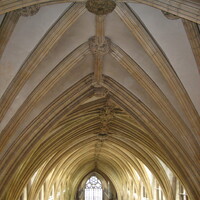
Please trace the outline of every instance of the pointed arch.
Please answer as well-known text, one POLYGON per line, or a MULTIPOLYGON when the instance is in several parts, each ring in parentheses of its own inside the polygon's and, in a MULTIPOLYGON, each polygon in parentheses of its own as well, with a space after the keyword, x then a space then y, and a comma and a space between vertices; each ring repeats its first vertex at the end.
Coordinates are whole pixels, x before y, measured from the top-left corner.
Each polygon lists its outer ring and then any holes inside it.
MULTIPOLYGON (((12 180, 16 172, 20 169, 21 163, 23 163, 23 160, 27 159, 27 156, 31 154, 36 150, 38 145, 42 143, 41 138, 45 138, 45 137, 55 126, 65 116, 74 110, 79 105, 93 95, 94 91, 91 85, 92 81, 92 76, 91 74, 81 80, 74 85, 63 93, 56 99, 35 119, 32 122, 20 135, 20 137, 16 139, 14 143, 7 151, 2 160, 0 167, 3 174, 6 174, 1 181, 2 184, 0 188, 1 194, 0 198, 6 195, 9 195, 5 197, 13 199, 17 197, 17 192, 13 194, 13 193, 8 191, 12 191, 12 187, 15 187, 12 180), (4 165, 9 161, 10 165, 4 165), (13 152, 15 152, 15 156, 13 158, 13 152), (8 188, 6 190, 5 186, 6 184, 8 188), (9 192, 6 194, 4 193, 9 192)), ((20 190, 18 194, 19 196, 20 190)))
MULTIPOLYGON (((109 91, 110 97, 113 101, 134 118, 151 136, 156 143, 160 146, 158 152, 157 156, 167 164, 175 173, 178 177, 183 183, 192 199, 196 199, 199 195, 198 183, 197 179, 193 179, 192 177, 198 177, 196 169, 199 167, 192 165, 191 167, 190 163, 199 163, 194 161, 195 157, 187 155, 187 153, 192 153, 188 151, 186 152, 183 151, 184 147, 181 147, 178 141, 172 138, 172 134, 160 121, 143 103, 127 90, 118 83, 109 77, 105 76, 104 75, 103 80, 105 88, 109 91), (185 166, 189 166, 190 164, 191 168, 189 169, 185 166), (172 152, 176 152, 176 156, 174 153, 172 152)), ((189 144, 192 149, 193 144, 189 144)))

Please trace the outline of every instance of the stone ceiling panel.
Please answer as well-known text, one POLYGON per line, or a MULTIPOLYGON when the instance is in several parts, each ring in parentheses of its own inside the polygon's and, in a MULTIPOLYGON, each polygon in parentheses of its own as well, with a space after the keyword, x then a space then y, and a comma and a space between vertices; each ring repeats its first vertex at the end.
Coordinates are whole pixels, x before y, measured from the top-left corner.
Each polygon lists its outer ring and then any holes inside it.
POLYGON ((200 81, 198 69, 186 34, 182 23, 181 19, 174 20, 170 20, 166 18, 160 10, 154 8, 139 4, 135 4, 131 3, 130 5, 132 9, 136 12, 155 39, 166 55, 177 74, 187 91, 195 106, 200 114, 200 91, 196 85, 200 85, 200 81))
POLYGON ((0 95, 2 95, 8 85, 26 59, 30 54, 34 48, 39 42, 43 36, 47 31, 53 24, 62 13, 70 4, 57 4, 59 5, 54 5, 46 7, 41 7, 39 11, 36 15, 32 16, 24 17, 20 17, 20 18, 9 41, 7 45, 0 61, 0 73, 4 74, 4 78, 1 78, 0 81, 1 88, 0 89, 0 95))
MULTIPOLYGON (((18 128, 16 128, 15 132, 16 136, 22 132, 25 127, 36 117, 40 114, 42 110, 43 110, 54 100, 66 90, 70 87, 72 86, 78 81, 87 75, 91 73, 92 73, 93 68, 91 68, 92 64, 92 60, 91 55, 88 55, 82 62, 77 64, 74 68, 64 75, 48 92, 49 93, 44 94, 42 98, 37 102, 35 104, 33 108, 28 112, 26 116, 26 120, 23 120, 20 124, 18 128)), ((7 121, 11 119, 9 118, 15 113, 13 112, 9 114, 11 115, 6 116, 2 122, 2 125, 0 130, 5 126, 3 125, 9 122, 7 121)), ((18 98, 15 102, 16 106, 17 104, 18 106, 17 101, 22 102, 18 98)), ((12 111, 16 110, 12 107, 12 111)))
POLYGON ((161 121, 166 127, 168 127, 171 132, 174 132, 176 129, 176 127, 172 124, 167 116, 163 113, 158 104, 155 103, 151 97, 141 85, 117 62, 110 56, 108 55, 106 55, 104 61, 104 68, 103 73, 114 79, 116 81, 122 85, 126 88, 132 93, 152 111, 161 121))
POLYGON ((4 15, 0 15, 0 25, 1 23, 2 22, 5 15, 3 14, 4 15))
MULTIPOLYGON (((172 21, 165 18, 161 11, 142 4, 116 2, 116 7, 114 11, 106 16, 96 16, 86 10, 84 2, 62 3, 64 0, 55 1, 39 0, 44 2, 36 15, 29 17, 22 17, 15 19, 14 12, 9 14, 7 26, 0 26, 14 34, 10 36, 5 34, 0 35, 0 40, 6 48, 0 48, 0 55, 5 50, 0 62, 0 93, 6 91, 0 100, 0 172, 0 199, 18 199, 31 177, 36 174, 28 199, 37 199, 39 193, 46 183, 46 193, 44 199, 48 199, 53 185, 67 185, 67 190, 71 191, 70 199, 74 199, 80 182, 91 170, 102 172, 108 175, 116 188, 119 196, 128 199, 129 192, 135 192, 131 186, 135 185, 138 195, 144 185, 149 199, 152 200, 155 189, 150 182, 145 164, 149 169, 158 183, 167 199, 172 199, 172 179, 176 177, 182 182, 192 200, 196 200, 200 192, 199 187, 199 142, 200 120, 192 101, 198 109, 200 94, 197 86, 200 82, 196 64, 184 29, 180 19, 172 21), (192 98, 191 102, 186 90, 192 98)), ((169 1, 159 0, 162 10, 166 4, 170 8, 181 6, 179 15, 193 11, 190 17, 195 16, 194 8, 185 6, 184 2, 178 5, 179 0, 169 1)), ((12 10, 21 6, 18 1, 14 6, 14 0, 9 0, 10 4, 4 3, 3 9, 12 10)), ((35 4, 34 0, 24 0, 24 3, 35 4)), ((156 6, 153 0, 144 3, 153 2, 151 6, 156 6)))
MULTIPOLYGON (((133 58, 136 62, 152 79, 162 91, 173 105, 185 121, 187 124, 187 121, 180 107, 180 106, 171 89, 162 75, 152 60, 147 54, 143 48, 133 35, 125 24, 119 20, 119 16, 118 16, 113 12, 107 16, 105 24, 105 30, 106 36, 110 38, 112 42, 116 44, 124 50, 127 54, 133 58), (117 31, 112 31, 115 30, 117 31)), ((114 70, 113 68, 113 72, 114 74, 114 70)))

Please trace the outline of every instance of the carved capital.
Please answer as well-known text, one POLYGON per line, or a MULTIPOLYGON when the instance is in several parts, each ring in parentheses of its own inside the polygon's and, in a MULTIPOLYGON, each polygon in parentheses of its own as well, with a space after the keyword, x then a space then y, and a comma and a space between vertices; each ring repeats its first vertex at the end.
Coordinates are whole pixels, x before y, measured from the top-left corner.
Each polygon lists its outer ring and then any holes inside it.
POLYGON ((166 12, 167 11, 162 11, 162 12, 166 18, 167 18, 171 20, 175 20, 180 18, 180 17, 170 13, 166 12))
POLYGON ((111 43, 110 39, 106 37, 104 41, 101 43, 99 43, 98 38, 94 36, 95 37, 91 37, 89 40, 89 45, 90 49, 93 54, 104 55, 108 53, 109 53, 110 49, 110 45, 111 43))
POLYGON ((105 15, 112 12, 115 8, 116 7, 116 3, 112 0, 88 0, 86 3, 86 7, 88 10, 88 11, 93 13, 97 15, 105 15))
POLYGON ((33 16, 34 15, 39 11, 40 7, 39 5, 34 5, 32 6, 24 7, 20 9, 17 10, 18 15, 28 17, 29 16, 33 16))

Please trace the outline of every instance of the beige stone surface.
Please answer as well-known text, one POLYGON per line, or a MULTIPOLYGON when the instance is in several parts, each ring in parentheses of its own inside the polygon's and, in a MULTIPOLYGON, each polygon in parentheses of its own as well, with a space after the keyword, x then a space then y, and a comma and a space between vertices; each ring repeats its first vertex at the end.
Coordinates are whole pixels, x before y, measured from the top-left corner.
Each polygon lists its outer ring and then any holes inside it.
POLYGON ((195 1, 167 1, 159 0, 158 4, 151 0, 146 1, 140 0, 126 2, 118 0, 116 8, 111 14, 103 16, 96 16, 86 10, 84 1, 56 1, 40 0, 20 1, 10 0, 0 2, 0 43, 1 47, 0 70, 0 200, 48 200, 51 195, 60 200, 70 200, 75 199, 78 189, 82 190, 87 179, 90 175, 95 174, 104 182, 106 189, 110 181, 112 195, 119 200, 133 200, 137 196, 141 200, 143 193, 151 200, 156 200, 157 190, 168 200, 179 200, 181 192, 188 195, 189 200, 197 200, 200 196, 199 182, 200 128, 200 91, 199 60, 199 31, 199 16, 200 4, 195 1), (26 17, 12 15, 20 8, 36 4, 40 3, 40 9, 35 15, 26 17), (171 20, 166 18, 160 10, 166 10, 170 13, 178 15, 179 19, 171 20))

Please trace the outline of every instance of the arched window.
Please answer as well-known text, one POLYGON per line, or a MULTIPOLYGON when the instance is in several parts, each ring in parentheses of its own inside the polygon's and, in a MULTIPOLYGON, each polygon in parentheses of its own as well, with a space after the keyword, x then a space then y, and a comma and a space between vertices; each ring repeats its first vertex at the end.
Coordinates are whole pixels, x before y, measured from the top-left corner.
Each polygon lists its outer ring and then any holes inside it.
POLYGON ((100 180, 95 176, 91 176, 87 181, 85 187, 85 200, 102 200, 102 184, 100 180))

